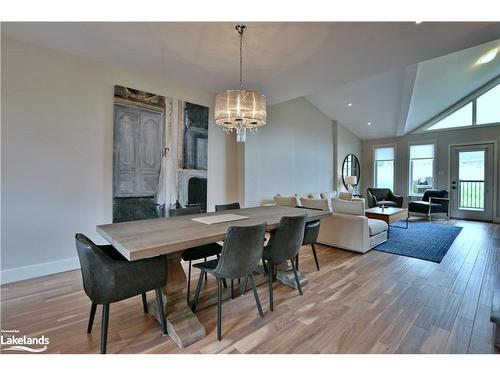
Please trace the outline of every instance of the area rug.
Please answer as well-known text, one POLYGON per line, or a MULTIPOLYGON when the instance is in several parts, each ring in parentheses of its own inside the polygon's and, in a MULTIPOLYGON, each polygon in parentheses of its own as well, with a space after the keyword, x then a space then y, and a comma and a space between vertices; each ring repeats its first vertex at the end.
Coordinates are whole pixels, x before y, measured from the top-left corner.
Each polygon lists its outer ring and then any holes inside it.
MULTIPOLYGON (((391 226, 388 240, 375 248, 375 250, 436 262, 440 263, 443 258, 462 229, 462 227, 443 224, 422 222, 410 222, 407 229, 391 226)), ((404 226, 404 222, 399 222, 395 225, 404 226)))

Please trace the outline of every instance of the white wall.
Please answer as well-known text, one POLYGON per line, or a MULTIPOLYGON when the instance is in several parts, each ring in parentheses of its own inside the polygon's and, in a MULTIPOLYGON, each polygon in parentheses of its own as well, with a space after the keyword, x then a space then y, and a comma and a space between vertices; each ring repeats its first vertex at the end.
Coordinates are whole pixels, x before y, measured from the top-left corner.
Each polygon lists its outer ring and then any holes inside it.
POLYGON ((239 182, 244 184, 244 206, 255 206, 271 200, 276 193, 286 194, 329 191, 333 189, 334 183, 334 134, 332 121, 302 97, 268 107, 267 118, 267 125, 258 131, 257 135, 247 135, 246 145, 239 147, 244 148, 244 173, 239 182))
POLYGON ((481 143, 496 141, 497 145, 495 166, 496 180, 497 182, 495 196, 496 214, 494 211, 498 221, 500 214, 500 190, 499 186, 500 168, 499 152, 498 147, 500 147, 500 126, 492 127, 480 127, 473 129, 467 129, 432 132, 421 134, 416 134, 393 138, 372 140, 367 140, 362 142, 362 156, 361 167, 363 179, 362 184, 362 193, 366 195, 366 188, 374 185, 373 160, 373 146, 380 145, 392 144, 396 145, 396 171, 395 192, 406 197, 407 203, 409 192, 408 172, 409 158, 409 142, 427 142, 431 143, 435 142, 437 146, 436 153, 437 188, 444 189, 449 189, 450 181, 449 169, 450 157, 449 153, 450 145, 481 143))
MULTIPOLYGON (((75 232, 83 232, 99 243, 104 241, 95 233, 95 224, 110 223, 112 218, 112 174, 113 86, 117 84, 184 100, 210 107, 212 120, 214 94, 143 72, 134 72, 41 47, 12 40, 2 36, 1 98, 2 112, 1 155, 2 159, 1 256, 2 283, 78 267, 74 238, 75 232)), ((237 200, 236 146, 233 138, 227 137, 211 120, 209 128, 208 173, 208 203, 210 209, 216 204, 237 200)))
MULTIPOLYGON (((344 159, 348 154, 355 154, 361 164, 361 154, 362 144, 361 140, 348 129, 339 123, 335 123, 336 135, 336 167, 336 191, 347 191, 342 182, 342 167, 344 159)), ((359 183, 360 185, 364 176, 362 168, 359 183)))

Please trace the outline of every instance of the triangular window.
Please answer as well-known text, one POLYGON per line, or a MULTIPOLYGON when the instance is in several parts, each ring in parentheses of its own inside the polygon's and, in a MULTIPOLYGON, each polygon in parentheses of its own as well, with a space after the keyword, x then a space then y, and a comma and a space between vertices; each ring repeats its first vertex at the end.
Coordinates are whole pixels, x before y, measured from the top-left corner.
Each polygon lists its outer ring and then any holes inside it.
POLYGON ((475 96, 469 96, 469 101, 462 101, 456 104, 444 113, 444 116, 437 116, 435 121, 430 121, 430 126, 425 127, 426 130, 435 130, 465 127, 477 125, 495 125, 500 124, 500 84, 497 84, 486 91, 482 90, 475 96))

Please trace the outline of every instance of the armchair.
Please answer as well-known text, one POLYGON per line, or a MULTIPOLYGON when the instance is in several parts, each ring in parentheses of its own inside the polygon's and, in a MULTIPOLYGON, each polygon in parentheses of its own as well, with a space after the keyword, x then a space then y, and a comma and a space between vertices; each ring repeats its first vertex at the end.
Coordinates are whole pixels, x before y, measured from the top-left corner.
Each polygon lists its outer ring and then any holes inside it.
POLYGON ((371 208, 384 205, 386 207, 397 207, 401 208, 403 205, 403 197, 398 195, 394 194, 391 189, 385 188, 367 188, 367 199, 368 207, 371 208))
POLYGON ((409 202, 408 209, 409 213, 415 213, 422 214, 426 215, 429 220, 431 220, 431 215, 437 213, 445 213, 448 217, 449 200, 448 195, 448 191, 446 190, 427 189, 422 196, 422 200, 414 201, 409 202))

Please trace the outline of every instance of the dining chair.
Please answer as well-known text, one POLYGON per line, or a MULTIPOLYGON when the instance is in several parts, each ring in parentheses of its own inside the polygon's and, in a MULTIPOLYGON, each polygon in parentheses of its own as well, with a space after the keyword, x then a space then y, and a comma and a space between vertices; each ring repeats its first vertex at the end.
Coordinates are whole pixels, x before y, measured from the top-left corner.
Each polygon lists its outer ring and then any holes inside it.
POLYGON ((252 274, 256 268, 262 256, 266 223, 249 226, 232 226, 228 228, 225 235, 223 248, 219 259, 216 259, 193 265, 200 270, 200 275, 197 286, 195 297, 192 306, 193 313, 196 311, 204 274, 209 273, 215 276, 217 280, 217 339, 221 341, 222 298, 222 280, 226 278, 233 279, 244 278, 250 282, 253 292, 256 304, 260 317, 264 317, 257 291, 254 279, 252 274))
POLYGON ((239 202, 235 202, 235 203, 216 205, 215 206, 215 211, 218 212, 228 210, 240 209, 240 205, 239 202))
POLYGON ((77 233, 75 237, 77 251, 81 267, 84 288, 85 292, 92 302, 87 333, 91 333, 97 305, 103 305, 101 329, 101 354, 106 354, 109 313, 110 304, 141 294, 143 298, 144 312, 147 312, 145 293, 151 290, 155 290, 161 326, 163 334, 167 336, 167 326, 163 307, 162 288, 166 284, 167 274, 167 265, 165 256, 160 256, 134 261, 129 261, 120 254, 112 245, 96 245, 91 240, 81 233, 77 233))
MULTIPOLYGON (((218 212, 229 210, 231 210, 240 209, 240 205, 239 202, 234 202, 234 203, 215 205, 215 211, 218 212)), ((234 299, 234 281, 232 278, 230 282, 231 294, 231 299, 234 299)), ((225 282, 225 279, 222 281, 225 282)), ((238 282, 240 281, 239 279, 238 282)))
POLYGON ((299 293, 303 296, 303 292, 300 283, 294 260, 298 254, 304 238, 304 234, 305 222, 307 214, 296 216, 286 216, 282 217, 278 226, 275 230, 271 232, 271 236, 267 246, 264 247, 262 258, 267 261, 267 269, 269 280, 269 296, 270 310, 273 311, 273 285, 275 270, 275 265, 290 261, 299 293))
MULTIPOLYGON (((181 257, 183 261, 189 262, 188 274, 187 297, 187 303, 190 304, 191 277, 192 269, 192 262, 203 259, 207 262, 207 258, 214 256, 218 257, 223 247, 217 243, 209 243, 211 244, 202 245, 187 249, 183 253, 181 257)), ((179 216, 186 215, 197 214, 201 213, 201 206, 197 205, 184 208, 171 209, 169 212, 170 216, 179 216)), ((226 281, 224 280, 225 287, 227 287, 226 281)), ((205 274, 205 281, 207 281, 207 278, 205 274)))
MULTIPOLYGON (((315 244, 317 240, 320 228, 320 220, 314 220, 316 221, 306 222, 304 232, 304 237, 302 242, 302 246, 311 245, 312 250, 317 270, 320 270, 318 259, 315 247, 315 244)), ((299 260, 300 250, 297 254, 295 261, 297 270, 299 269, 299 260)))

